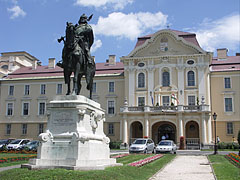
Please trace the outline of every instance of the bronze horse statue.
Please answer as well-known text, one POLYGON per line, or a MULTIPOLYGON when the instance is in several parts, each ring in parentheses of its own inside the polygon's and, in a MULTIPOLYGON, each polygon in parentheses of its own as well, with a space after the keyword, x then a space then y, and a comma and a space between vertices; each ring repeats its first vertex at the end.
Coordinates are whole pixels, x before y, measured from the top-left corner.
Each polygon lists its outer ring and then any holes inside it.
POLYGON ((62 51, 62 62, 57 63, 57 65, 63 68, 64 72, 64 76, 65 84, 67 84, 67 94, 65 95, 79 95, 82 86, 81 83, 81 79, 84 75, 86 79, 87 87, 87 88, 90 92, 90 99, 92 99, 93 77, 95 76, 95 72, 96 68, 94 60, 93 59, 90 63, 86 57, 86 53, 84 49, 84 43, 83 36, 78 36, 75 34, 77 25, 74 26, 72 23, 67 23, 65 40, 63 36, 59 39, 58 40, 59 44, 63 39, 64 43, 64 47, 62 51), (70 89, 71 77, 72 73, 74 73, 73 84, 73 88, 72 93, 70 89))

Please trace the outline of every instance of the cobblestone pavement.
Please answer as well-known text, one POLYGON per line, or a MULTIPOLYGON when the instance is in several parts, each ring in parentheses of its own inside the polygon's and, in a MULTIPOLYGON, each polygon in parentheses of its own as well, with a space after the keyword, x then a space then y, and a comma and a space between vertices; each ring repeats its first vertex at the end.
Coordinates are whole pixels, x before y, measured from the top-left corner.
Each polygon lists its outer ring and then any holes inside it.
POLYGON ((206 156, 200 155, 196 156, 192 155, 178 155, 173 161, 168 164, 162 169, 152 177, 148 180, 215 180, 215 178, 208 160, 206 156))
POLYGON ((3 171, 16 168, 20 168, 21 166, 21 164, 19 165, 10 166, 6 167, 2 167, 0 168, 0 172, 3 171))

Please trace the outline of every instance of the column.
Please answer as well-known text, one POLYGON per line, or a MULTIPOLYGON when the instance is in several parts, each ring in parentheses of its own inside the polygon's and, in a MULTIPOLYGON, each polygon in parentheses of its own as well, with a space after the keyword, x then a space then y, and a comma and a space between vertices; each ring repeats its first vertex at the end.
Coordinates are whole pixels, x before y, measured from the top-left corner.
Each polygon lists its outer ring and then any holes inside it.
POLYGON ((127 116, 124 116, 123 119, 123 143, 128 143, 127 136, 128 135, 127 128, 127 116))
POLYGON ((183 66, 179 66, 177 67, 178 73, 178 91, 179 89, 178 95, 179 103, 180 105, 184 105, 184 68, 183 66))
POLYGON ((152 97, 154 97, 153 89, 154 87, 154 77, 153 68, 148 68, 148 105, 151 106, 152 106, 152 102, 150 94, 150 90, 152 93, 152 97))
POLYGON ((203 64, 203 57, 199 57, 198 60, 198 64, 201 64, 197 66, 199 67, 197 67, 198 73, 198 85, 199 93, 199 97, 200 99, 203 95, 206 100, 206 80, 204 72, 205 66, 203 64))
POLYGON ((135 104, 135 92, 134 94, 135 88, 135 70, 133 69, 129 69, 129 103, 128 101, 129 106, 134 106, 135 104))
POLYGON ((212 127, 211 118, 209 117, 207 125, 208 125, 208 143, 211 143, 212 141, 212 127))
POLYGON ((123 140, 123 135, 122 131, 123 131, 122 125, 122 123, 123 125, 122 120, 120 120, 120 140, 123 140))
POLYGON ((205 115, 203 112, 202 117, 202 143, 205 144, 206 144, 206 124, 205 115))
POLYGON ((182 114, 181 112, 178 116, 179 126, 179 137, 183 136, 183 123, 182 114))
POLYGON ((149 122, 148 115, 145 115, 144 129, 144 136, 150 137, 149 136, 149 122))

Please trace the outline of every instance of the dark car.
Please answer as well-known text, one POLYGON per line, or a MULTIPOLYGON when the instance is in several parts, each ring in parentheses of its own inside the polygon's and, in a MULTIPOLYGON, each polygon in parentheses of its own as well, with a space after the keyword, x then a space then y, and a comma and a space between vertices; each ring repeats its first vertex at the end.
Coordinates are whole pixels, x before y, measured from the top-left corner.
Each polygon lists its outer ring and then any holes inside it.
POLYGON ((2 139, 4 140, 0 140, 0 150, 3 150, 8 144, 14 140, 15 139, 2 139))
POLYGON ((30 151, 37 151, 37 149, 39 145, 39 141, 35 140, 34 140, 32 141, 31 141, 21 147, 20 149, 22 149, 30 151))

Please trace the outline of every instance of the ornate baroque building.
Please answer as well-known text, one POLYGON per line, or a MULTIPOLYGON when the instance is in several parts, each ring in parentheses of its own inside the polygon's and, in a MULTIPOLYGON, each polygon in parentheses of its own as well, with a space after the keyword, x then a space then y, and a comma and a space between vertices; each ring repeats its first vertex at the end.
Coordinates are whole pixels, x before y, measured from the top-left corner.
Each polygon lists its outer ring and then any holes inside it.
MULTIPOLYGON (((119 141, 129 144, 136 138, 145 137, 151 137, 157 144, 164 136, 179 143, 180 137, 184 137, 187 148, 203 148, 209 145, 214 141, 213 132, 214 127, 212 116, 213 112, 217 112, 217 134, 222 141, 228 142, 234 140, 240 128, 240 56, 227 56, 227 49, 218 49, 218 57, 214 58, 212 53, 204 51, 199 45, 195 34, 168 29, 159 31, 153 34, 138 38, 136 45, 129 55, 121 57, 121 62, 116 62, 115 55, 110 55, 108 60, 104 63, 97 63, 94 81, 93 99, 101 104, 102 108, 106 110, 106 119, 104 125, 105 134, 113 141, 119 141)), ((55 66, 55 59, 49 58, 49 66, 41 66, 34 57, 26 53, 29 57, 33 58, 31 66, 22 66, 0 80, 0 139, 13 138, 22 138, 37 139, 39 134, 46 130, 47 116, 47 103, 57 95, 64 95, 66 91, 63 76, 62 69, 55 66)), ((88 96, 85 80, 83 79, 82 95, 88 96)))

